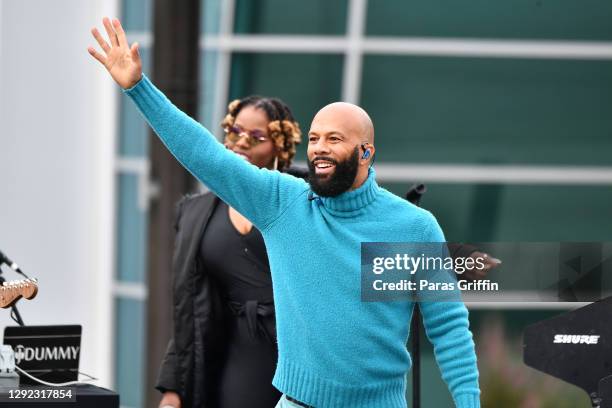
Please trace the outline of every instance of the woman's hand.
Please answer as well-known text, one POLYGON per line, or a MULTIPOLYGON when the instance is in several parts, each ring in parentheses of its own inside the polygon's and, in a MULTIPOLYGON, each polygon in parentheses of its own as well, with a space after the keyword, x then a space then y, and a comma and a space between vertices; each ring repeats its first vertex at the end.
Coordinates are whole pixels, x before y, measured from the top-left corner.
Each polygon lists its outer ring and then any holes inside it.
POLYGON ((179 394, 175 392, 171 391, 168 391, 164 392, 161 400, 159 406, 159 408, 170 407, 177 408, 181 408, 181 402, 179 394))
POLYGON ((103 24, 110 40, 110 46, 95 27, 91 31, 94 37, 102 49, 104 54, 100 53, 90 46, 87 51, 104 66, 113 78, 121 87, 125 89, 133 87, 142 78, 142 65, 138 50, 138 43, 134 43, 131 47, 129 46, 123 29, 118 19, 113 19, 112 23, 106 16, 103 20, 103 24))

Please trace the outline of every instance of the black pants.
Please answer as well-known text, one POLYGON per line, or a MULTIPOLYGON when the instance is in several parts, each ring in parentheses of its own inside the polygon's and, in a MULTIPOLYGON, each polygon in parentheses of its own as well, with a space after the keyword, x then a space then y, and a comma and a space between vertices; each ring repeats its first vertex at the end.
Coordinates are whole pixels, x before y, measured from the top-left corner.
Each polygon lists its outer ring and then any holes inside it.
MULTIPOLYGON (((213 407, 224 408, 274 408, 282 394, 272 386, 272 380, 276 367, 278 356, 276 343, 267 336, 253 335, 253 332, 248 330, 246 319, 242 316, 233 316, 228 343, 225 352, 224 364, 218 378, 218 392, 216 396, 217 402, 213 407)), ((273 319, 269 323, 274 324, 273 317, 260 317, 258 319, 273 319)))

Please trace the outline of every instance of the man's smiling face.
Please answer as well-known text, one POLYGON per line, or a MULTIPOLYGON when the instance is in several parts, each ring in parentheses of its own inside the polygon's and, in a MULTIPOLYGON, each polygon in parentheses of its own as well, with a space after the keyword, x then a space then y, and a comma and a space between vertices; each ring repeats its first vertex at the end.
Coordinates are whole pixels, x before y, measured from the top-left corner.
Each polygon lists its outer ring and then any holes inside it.
POLYGON ((372 123, 366 113, 354 105, 342 103, 335 103, 322 108, 313 119, 308 137, 308 163, 310 174, 309 178, 312 190, 320 196, 336 196, 354 187, 355 181, 360 170, 360 165, 367 164, 360 161, 360 146, 365 142, 371 143, 368 125, 372 123))

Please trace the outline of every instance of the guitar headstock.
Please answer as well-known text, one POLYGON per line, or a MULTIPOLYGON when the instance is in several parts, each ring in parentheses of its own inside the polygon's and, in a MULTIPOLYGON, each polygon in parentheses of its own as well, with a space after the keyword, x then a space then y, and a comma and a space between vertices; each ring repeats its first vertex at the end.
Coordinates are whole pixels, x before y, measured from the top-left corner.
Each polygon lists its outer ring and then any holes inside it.
POLYGON ((7 308, 15 304, 17 300, 22 297, 30 300, 36 296, 38 290, 37 279, 26 279, 24 280, 19 280, 4 282, 0 288, 0 308, 7 308))

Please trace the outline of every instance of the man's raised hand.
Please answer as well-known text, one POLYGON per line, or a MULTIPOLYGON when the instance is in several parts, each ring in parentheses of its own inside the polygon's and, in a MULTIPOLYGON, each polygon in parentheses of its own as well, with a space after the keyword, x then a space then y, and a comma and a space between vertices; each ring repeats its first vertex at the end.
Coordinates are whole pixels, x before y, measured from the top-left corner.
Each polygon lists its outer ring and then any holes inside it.
POLYGON ((102 49, 103 53, 98 52, 91 45, 87 51, 104 66, 113 78, 121 87, 125 89, 133 87, 142 77, 142 65, 138 49, 138 43, 134 43, 131 47, 128 44, 125 33, 118 19, 111 20, 105 17, 102 21, 110 41, 110 46, 95 27, 91 31, 94 37, 102 49))

